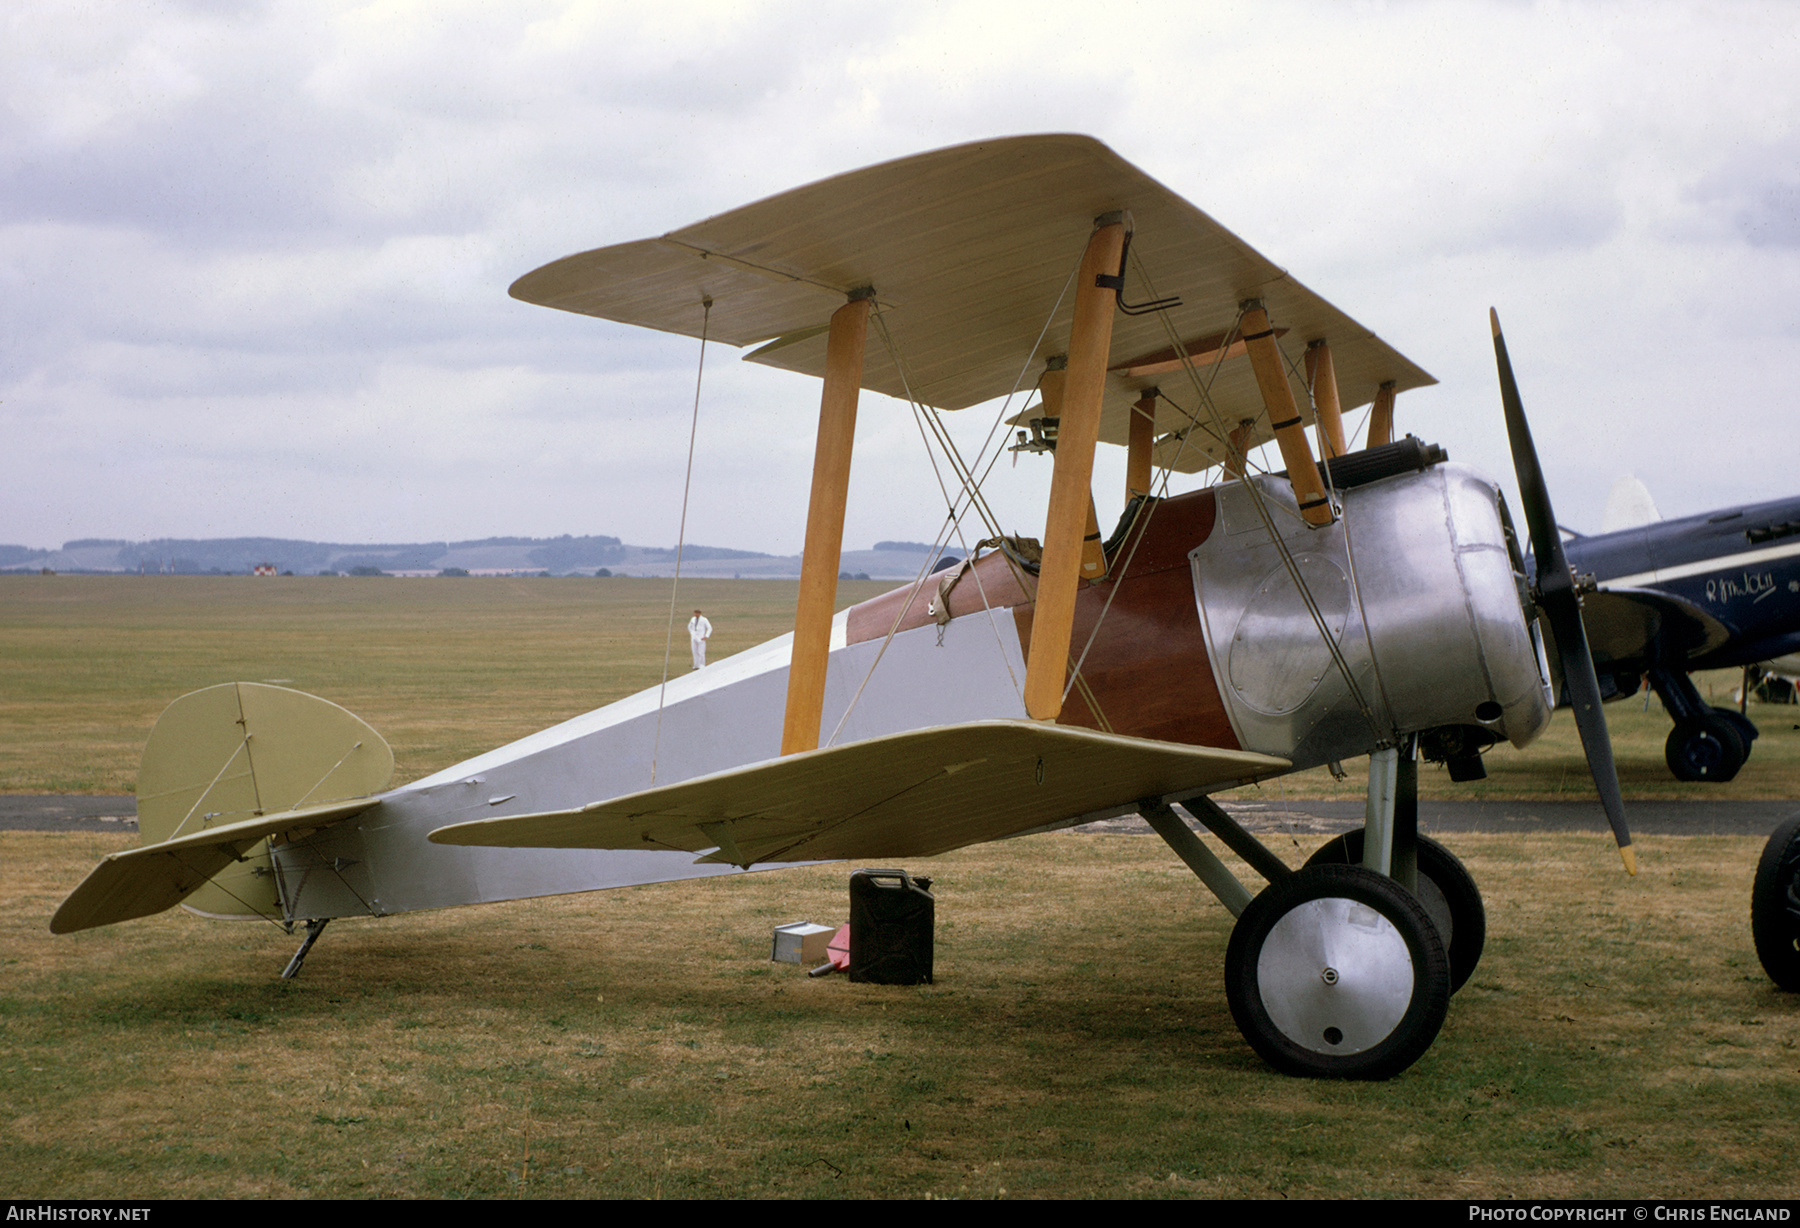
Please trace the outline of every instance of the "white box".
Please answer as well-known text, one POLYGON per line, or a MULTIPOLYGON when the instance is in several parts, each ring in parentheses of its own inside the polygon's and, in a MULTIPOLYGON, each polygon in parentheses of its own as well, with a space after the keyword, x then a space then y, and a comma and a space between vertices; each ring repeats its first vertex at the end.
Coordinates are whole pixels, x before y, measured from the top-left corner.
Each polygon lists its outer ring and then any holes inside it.
POLYGON ((824 962, 827 957, 827 944, 837 928, 806 922, 800 922, 774 927, 771 960, 781 962, 814 965, 824 962))

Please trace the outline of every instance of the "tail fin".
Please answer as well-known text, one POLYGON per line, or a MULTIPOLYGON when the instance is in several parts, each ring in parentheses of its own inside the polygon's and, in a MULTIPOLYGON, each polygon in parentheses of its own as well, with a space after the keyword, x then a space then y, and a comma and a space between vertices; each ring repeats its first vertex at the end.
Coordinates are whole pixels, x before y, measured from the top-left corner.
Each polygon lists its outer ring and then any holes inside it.
POLYGON ((146 915, 182 902, 201 915, 246 919, 282 916, 266 840, 273 833, 326 826, 369 808, 393 775, 393 753, 368 724, 334 703, 300 692, 264 684, 228 683, 194 692, 175 701, 159 718, 146 747, 138 785, 140 848, 108 857, 59 908, 50 928, 59 933, 146 915))
POLYGON ((1633 474, 1618 478, 1609 493, 1604 509, 1600 533, 1611 533, 1658 522, 1662 518, 1646 485, 1633 474))

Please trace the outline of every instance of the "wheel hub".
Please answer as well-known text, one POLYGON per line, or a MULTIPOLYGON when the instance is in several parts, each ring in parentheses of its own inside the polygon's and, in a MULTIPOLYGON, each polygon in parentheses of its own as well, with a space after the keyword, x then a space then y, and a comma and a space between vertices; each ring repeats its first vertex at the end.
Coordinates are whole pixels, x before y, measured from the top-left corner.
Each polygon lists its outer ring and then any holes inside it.
POLYGON ((1399 930, 1376 910, 1354 900, 1332 897, 1307 901, 1288 912, 1272 928, 1256 961, 1261 1001, 1273 1024, 1295 1044, 1319 1053, 1345 1055, 1369 1050, 1387 1038, 1404 1017, 1413 996, 1414 978, 1410 952, 1399 930))

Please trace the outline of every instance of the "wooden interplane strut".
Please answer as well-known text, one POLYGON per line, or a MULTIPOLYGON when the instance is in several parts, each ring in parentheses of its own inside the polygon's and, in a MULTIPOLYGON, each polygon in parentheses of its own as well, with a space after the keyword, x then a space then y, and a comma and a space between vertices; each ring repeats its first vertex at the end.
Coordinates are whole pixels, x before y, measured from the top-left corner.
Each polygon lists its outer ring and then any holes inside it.
POLYGON ((818 746, 856 415, 872 295, 865 294, 840 307, 831 317, 801 577, 783 727, 782 755, 814 749, 818 746))
POLYGON ((1365 446, 1372 447, 1393 442, 1393 418, 1396 390, 1394 381, 1386 381, 1380 385, 1373 403, 1365 446))
POLYGON ((1098 277, 1114 274, 1121 262, 1126 230, 1122 221, 1112 221, 1094 230, 1078 271, 1068 361, 1025 686, 1025 709, 1034 720, 1054 720, 1061 711, 1075 602, 1081 575, 1083 544, 1091 509, 1091 480, 1112 331, 1115 295, 1097 284, 1098 277))

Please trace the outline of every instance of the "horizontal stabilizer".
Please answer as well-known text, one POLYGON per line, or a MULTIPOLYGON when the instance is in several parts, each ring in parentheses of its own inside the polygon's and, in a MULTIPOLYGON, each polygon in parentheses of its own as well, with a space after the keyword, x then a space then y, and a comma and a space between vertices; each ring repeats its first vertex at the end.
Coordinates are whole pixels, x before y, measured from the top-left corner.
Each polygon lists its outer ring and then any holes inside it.
POLYGON ((478 846, 688 850, 739 866, 775 861, 922 857, 1034 830, 1150 798, 1234 785, 1288 769, 1288 761, 1254 753, 1193 747, 1026 721, 995 720, 936 727, 793 755, 569 810, 489 819, 449 826, 430 833, 434 843, 478 846))
POLYGON ((279 833, 317 830, 366 811, 377 803, 373 796, 300 807, 220 825, 162 842, 113 854, 102 860, 58 909, 51 922, 51 932, 62 934, 150 915, 175 906, 270 835, 279 833))

